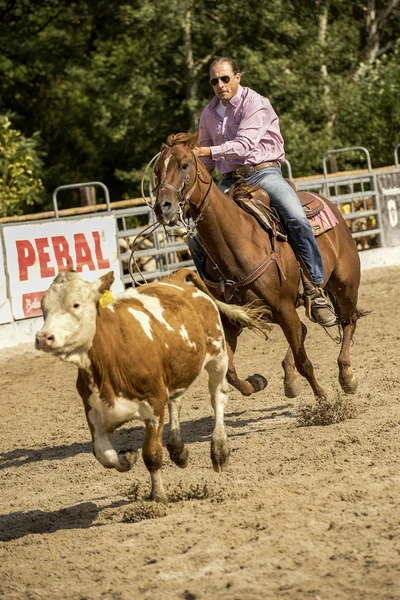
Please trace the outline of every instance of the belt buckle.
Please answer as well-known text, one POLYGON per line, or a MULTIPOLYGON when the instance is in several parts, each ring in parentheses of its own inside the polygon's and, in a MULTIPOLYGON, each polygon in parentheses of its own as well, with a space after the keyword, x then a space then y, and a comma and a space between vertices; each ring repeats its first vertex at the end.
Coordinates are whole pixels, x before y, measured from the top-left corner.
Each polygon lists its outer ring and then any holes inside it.
POLYGON ((254 166, 252 165, 242 165, 235 170, 235 177, 247 178, 254 174, 256 170, 254 166))

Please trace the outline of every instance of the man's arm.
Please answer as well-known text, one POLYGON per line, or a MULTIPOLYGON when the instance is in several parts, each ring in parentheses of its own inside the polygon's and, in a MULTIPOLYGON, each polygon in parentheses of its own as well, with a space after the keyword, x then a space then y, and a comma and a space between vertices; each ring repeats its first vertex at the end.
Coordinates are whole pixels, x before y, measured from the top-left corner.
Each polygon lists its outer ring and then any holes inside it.
POLYGON ((194 154, 199 157, 203 159, 202 161, 205 166, 210 173, 215 167, 215 162, 212 158, 210 148, 213 144, 212 138, 206 126, 206 116, 204 110, 200 119, 199 128, 201 132, 200 141, 200 146, 193 149, 194 154))
POLYGON ((211 148, 209 147, 205 147, 201 146, 199 147, 195 147, 193 150, 194 154, 199 157, 202 158, 211 158, 211 148))

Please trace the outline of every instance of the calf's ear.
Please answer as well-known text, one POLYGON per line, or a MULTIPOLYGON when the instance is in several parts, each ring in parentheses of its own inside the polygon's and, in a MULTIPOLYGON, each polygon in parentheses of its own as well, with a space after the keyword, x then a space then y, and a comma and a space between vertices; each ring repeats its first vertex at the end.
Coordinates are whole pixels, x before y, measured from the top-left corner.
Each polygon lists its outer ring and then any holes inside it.
POLYGON ((96 283, 98 284, 97 288, 99 293, 101 294, 105 291, 110 289, 114 281, 114 274, 112 270, 99 278, 96 283))

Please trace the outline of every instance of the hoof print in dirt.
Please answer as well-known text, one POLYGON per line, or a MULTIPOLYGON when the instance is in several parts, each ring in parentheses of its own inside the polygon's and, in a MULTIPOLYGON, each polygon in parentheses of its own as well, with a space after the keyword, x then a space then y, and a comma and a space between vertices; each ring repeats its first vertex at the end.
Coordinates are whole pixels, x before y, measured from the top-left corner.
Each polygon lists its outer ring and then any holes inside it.
POLYGON ((148 502, 141 502, 128 509, 123 513, 122 522, 129 523, 137 523, 145 520, 161 518, 167 516, 167 509, 164 503, 148 502))

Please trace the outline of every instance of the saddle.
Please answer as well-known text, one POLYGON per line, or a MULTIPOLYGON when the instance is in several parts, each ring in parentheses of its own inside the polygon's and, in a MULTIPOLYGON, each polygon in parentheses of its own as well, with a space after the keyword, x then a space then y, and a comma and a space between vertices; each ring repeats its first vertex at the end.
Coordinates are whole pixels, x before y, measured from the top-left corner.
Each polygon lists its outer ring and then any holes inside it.
MULTIPOLYGON (((245 210, 253 215, 265 229, 272 230, 278 239, 287 238, 284 233, 279 217, 275 209, 271 207, 269 194, 261 188, 252 188, 239 181, 231 187, 229 191, 236 203, 245 210)), ((315 237, 334 227, 338 223, 330 209, 319 196, 311 192, 297 191, 293 181, 286 180, 296 193, 300 201, 306 215, 310 222, 315 237)))

